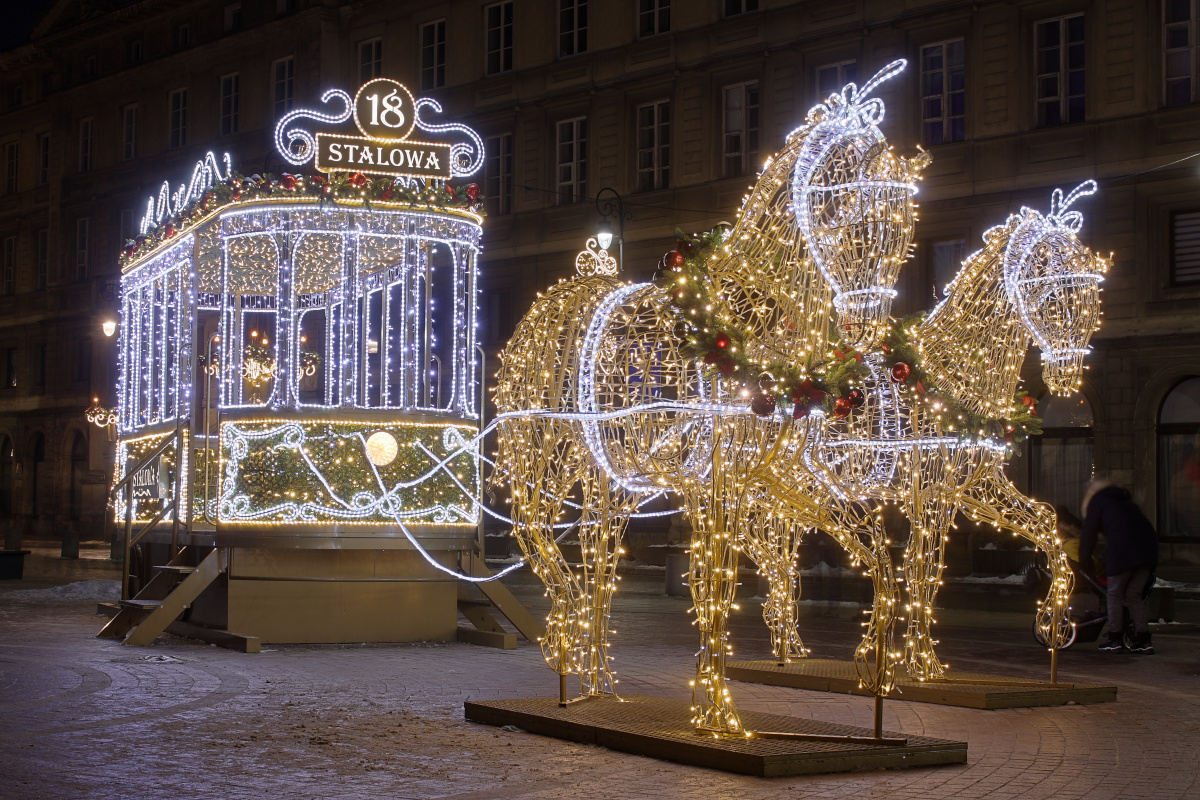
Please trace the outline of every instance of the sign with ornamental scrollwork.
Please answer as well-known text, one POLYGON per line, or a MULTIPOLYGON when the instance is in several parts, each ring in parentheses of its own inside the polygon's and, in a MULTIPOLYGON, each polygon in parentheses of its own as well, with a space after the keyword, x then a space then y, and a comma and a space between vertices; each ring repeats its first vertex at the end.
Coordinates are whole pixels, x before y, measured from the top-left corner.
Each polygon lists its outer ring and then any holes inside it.
POLYGON ((340 90, 330 90, 323 95, 322 103, 342 102, 343 110, 335 115, 301 108, 286 115, 278 122, 275 134, 276 146, 285 159, 297 166, 313 161, 316 170, 322 172, 352 172, 430 180, 448 180, 477 173, 483 159, 483 142, 475 131, 462 124, 435 124, 424 118, 425 112, 442 113, 441 105, 429 98, 415 99, 406 86, 389 78, 377 78, 364 83, 353 97, 340 90), (321 131, 314 133, 292 125, 303 116, 330 125, 353 121, 360 135, 321 131), (467 141, 437 141, 457 136, 465 136, 467 141), (426 135, 436 141, 423 141, 426 135), (423 136, 413 138, 418 130, 423 136))

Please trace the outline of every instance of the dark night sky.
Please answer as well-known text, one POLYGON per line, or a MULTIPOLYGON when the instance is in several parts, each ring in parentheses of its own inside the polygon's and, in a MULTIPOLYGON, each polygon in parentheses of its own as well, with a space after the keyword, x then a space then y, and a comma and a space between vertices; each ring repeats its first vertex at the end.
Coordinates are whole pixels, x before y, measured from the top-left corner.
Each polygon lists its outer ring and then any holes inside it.
POLYGON ((26 41, 30 32, 46 10, 54 4, 55 0, 0 0, 0 14, 5 22, 0 27, 0 52, 9 50, 22 44, 26 41))

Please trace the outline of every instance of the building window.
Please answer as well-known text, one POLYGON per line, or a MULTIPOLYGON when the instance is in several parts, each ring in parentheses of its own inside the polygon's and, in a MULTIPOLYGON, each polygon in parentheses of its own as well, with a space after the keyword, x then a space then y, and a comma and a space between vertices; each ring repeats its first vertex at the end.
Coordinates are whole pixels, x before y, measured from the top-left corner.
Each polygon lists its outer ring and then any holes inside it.
POLYGON ((5 194, 11 194, 17 192, 18 188, 19 150, 17 142, 9 142, 4 145, 4 178, 5 194))
POLYGON ((926 46, 921 48, 923 133, 925 144, 930 145, 961 141, 965 138, 965 96, 964 39, 955 40, 926 46))
POLYGON ((724 0, 724 16, 728 17, 758 10, 758 0, 724 0))
POLYGON ((136 39, 129 42, 127 54, 128 62, 131 65, 140 63, 143 58, 143 39, 136 39))
POLYGON ((1093 414, 1089 401, 1081 394, 1061 398, 1048 393, 1037 404, 1037 412, 1041 420, 1042 434, 1030 438, 1030 496, 1056 507, 1063 506, 1077 515, 1086 483, 1093 477, 1093 414))
POLYGON ((0 293, 6 296, 15 294, 16 286, 16 245, 17 241, 15 235, 3 239, 3 249, 2 276, 0 276, 0 293))
POLYGON ((559 56, 563 57, 587 52, 587 0, 559 0, 559 56))
POLYGON ((489 215, 500 215, 512 213, 513 136, 510 132, 496 136, 487 138, 485 145, 486 160, 485 165, 485 201, 489 215))
POLYGON ((558 205, 586 200, 587 160, 587 120, 583 117, 557 122, 557 171, 558 205))
POLYGON ((175 35, 175 49, 183 49, 191 46, 190 29, 190 24, 183 23, 176 28, 175 35))
POLYGON ((273 96, 275 118, 278 119, 293 109, 294 101, 294 58, 289 56, 274 62, 272 66, 273 96))
POLYGON ((79 134, 78 168, 80 172, 89 171, 92 166, 92 138, 93 120, 90 118, 81 120, 80 119, 79 134))
POLYGON ((725 177, 738 177, 753 172, 758 150, 758 130, 759 90, 757 81, 724 87, 724 121, 723 168, 725 177))
POLYGON ((421 83, 423 90, 445 87, 446 25, 445 19, 429 23, 420 26, 421 54, 421 83))
POLYGON ((43 342, 35 345, 33 349, 33 376, 32 384, 34 392, 39 392, 43 391, 46 383, 48 348, 47 343, 43 342))
POLYGON ((1081 14, 1061 18, 1036 22, 1037 74, 1037 117, 1039 126, 1051 126, 1065 123, 1083 121, 1085 117, 1085 63, 1084 18, 1081 14))
POLYGON ((1171 270, 1170 283, 1175 286, 1200 284, 1200 210, 1172 213, 1171 222, 1171 270))
POLYGON ((10 108, 15 108, 21 106, 23 102, 23 88, 19 83, 10 87, 9 91, 8 104, 10 108))
POLYGON ((639 37, 646 38, 669 32, 671 30, 670 23, 670 0, 639 0, 639 37))
POLYGON ((1197 0, 1166 0, 1165 5, 1164 36, 1165 105, 1176 105, 1194 102, 1197 73, 1197 49, 1196 42, 1197 0))
POLYGON ((823 99, 834 93, 840 92, 847 84, 856 81, 857 71, 856 61, 852 60, 824 65, 816 69, 818 96, 823 99))
POLYGON ((276 15, 282 15, 296 11, 296 0, 276 0, 276 15))
POLYGON ((187 144, 187 89, 178 89, 171 92, 169 96, 169 148, 177 148, 187 144))
POLYGON ((89 55, 84 58, 82 71, 84 79, 90 79, 94 77, 96 73, 96 57, 93 55, 89 55))
POLYGON ((5 348, 4 355, 4 367, 5 371, 4 378, 4 384, 5 388, 14 388, 18 386, 17 353, 16 347, 5 348))
POLYGON ((1167 540, 1183 539, 1192 540, 1200 539, 1200 377, 1189 377, 1178 384, 1168 393, 1160 407, 1157 423, 1157 481, 1158 530, 1160 538, 1167 540))
POLYGON ((239 99, 240 77, 237 73, 221 77, 221 98, 220 102, 221 116, 220 130, 222 135, 229 135, 239 132, 239 99))
POLYGON ((124 107, 122 111, 122 160, 131 160, 137 156, 139 109, 138 104, 132 104, 124 107))
POLYGON ((638 191, 647 191, 668 188, 670 179, 670 101, 661 101, 655 103, 639 106, 637 110, 637 144, 638 191))
POLYGON ((941 297, 945 289, 957 274, 960 269, 966 253, 966 240, 961 238, 934 241, 930 245, 930 255, 932 267, 931 273, 935 283, 935 296, 941 297))
POLYGON ((492 4, 485 9, 486 27, 486 74, 491 75, 509 71, 513 68, 512 56, 513 38, 513 3, 511 1, 492 4))
POLYGON ((382 76, 382 38, 376 38, 359 43, 359 81, 360 85, 372 79, 382 76))
POLYGON ((77 222, 75 246, 75 280, 85 280, 88 275, 90 244, 90 218, 79 218, 77 222))
POLYGON ((49 133, 43 133, 38 135, 37 141, 38 151, 38 185, 46 185, 49 181, 50 149, 50 137, 49 133))
POLYGON ((224 11, 224 32, 230 32, 240 30, 242 26, 242 8, 241 3, 236 3, 225 6, 224 11))
POLYGON ((48 283, 49 251, 49 229, 38 230, 37 237, 35 271, 35 290, 46 290, 48 283))

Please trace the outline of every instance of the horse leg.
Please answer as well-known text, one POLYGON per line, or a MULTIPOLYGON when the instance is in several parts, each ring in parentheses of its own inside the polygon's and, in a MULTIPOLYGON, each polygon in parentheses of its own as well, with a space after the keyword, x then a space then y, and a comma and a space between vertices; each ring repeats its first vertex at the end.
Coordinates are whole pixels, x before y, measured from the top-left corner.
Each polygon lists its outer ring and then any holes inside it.
POLYGON ((801 578, 797 572, 797 548, 806 528, 781 519, 767 521, 770 532, 766 542, 751 551, 759 550, 757 561, 766 570, 768 593, 763 605, 763 615, 771 636, 773 656, 780 665, 806 657, 809 651, 805 648, 798 631, 797 617, 801 578))
POLYGON ((1036 619, 1044 640, 1055 656, 1052 660, 1052 680, 1056 680, 1056 651, 1064 646, 1070 638, 1072 623, 1070 619, 1069 598, 1073 589, 1074 577, 1057 531, 1056 516, 1051 506, 1027 497, 1019 492, 1004 473, 1002 459, 998 455, 992 457, 982 478, 965 495, 965 510, 972 519, 990 523, 1027 539, 1045 554, 1053 579, 1045 601, 1040 601, 1036 619))

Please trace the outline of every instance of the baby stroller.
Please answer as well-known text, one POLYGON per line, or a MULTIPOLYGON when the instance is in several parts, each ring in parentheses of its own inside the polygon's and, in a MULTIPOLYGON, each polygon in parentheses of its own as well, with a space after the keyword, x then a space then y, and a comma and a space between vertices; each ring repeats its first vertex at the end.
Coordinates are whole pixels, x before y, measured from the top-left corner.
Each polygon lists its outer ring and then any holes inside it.
MULTIPOLYGON (((1079 563, 1067 558, 1075 578, 1075 594, 1090 593, 1098 599, 1098 611, 1078 611, 1072 607, 1070 614, 1072 629, 1066 642, 1061 649, 1069 648, 1078 641, 1095 643, 1108 620, 1107 609, 1107 587, 1083 569, 1079 563)), ((1027 568, 1024 584, 1027 592, 1033 598, 1044 598, 1049 590, 1052 576, 1044 561, 1044 556, 1040 556, 1038 560, 1027 568)), ((1124 609, 1124 618, 1120 628, 1126 648, 1133 649, 1134 632, 1128 609, 1124 609)), ((1033 636, 1039 645, 1047 646, 1035 619, 1033 626, 1033 636)), ((1143 592, 1143 598, 1148 597, 1156 578, 1152 573, 1143 592)))

